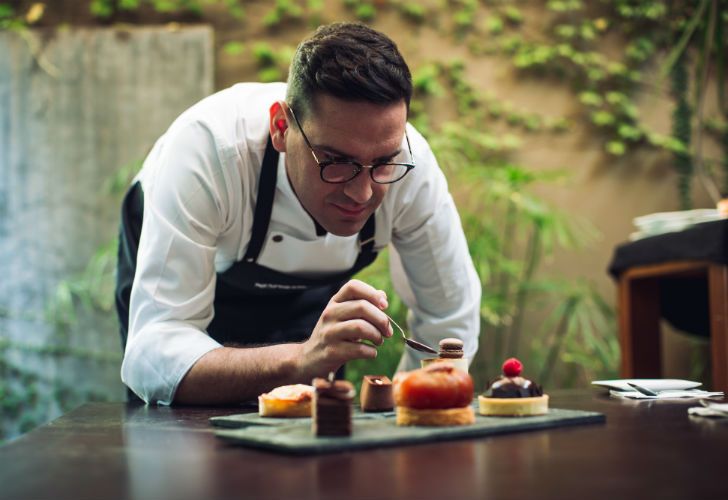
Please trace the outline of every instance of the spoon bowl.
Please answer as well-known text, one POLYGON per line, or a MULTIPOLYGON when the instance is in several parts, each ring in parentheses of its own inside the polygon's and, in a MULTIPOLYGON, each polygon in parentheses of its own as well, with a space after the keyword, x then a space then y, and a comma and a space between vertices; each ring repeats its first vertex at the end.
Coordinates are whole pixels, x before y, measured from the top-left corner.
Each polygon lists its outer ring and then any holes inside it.
POLYGON ((406 345, 415 350, 432 354, 438 354, 438 352, 432 348, 422 343, 412 339, 407 338, 402 328, 388 315, 387 316, 391 324, 393 324, 400 332, 406 345))

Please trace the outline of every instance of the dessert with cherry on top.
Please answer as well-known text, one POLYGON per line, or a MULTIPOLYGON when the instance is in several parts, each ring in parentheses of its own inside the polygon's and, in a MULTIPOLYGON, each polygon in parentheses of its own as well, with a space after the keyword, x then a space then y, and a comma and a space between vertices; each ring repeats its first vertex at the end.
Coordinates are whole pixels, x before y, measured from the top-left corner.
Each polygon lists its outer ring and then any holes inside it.
POLYGON ((479 414, 487 416, 525 416, 540 415, 548 413, 548 395, 543 394, 542 388, 534 382, 521 376, 523 365, 517 358, 509 358, 502 366, 503 375, 491 383, 489 387, 484 394, 478 396, 479 406, 479 414))

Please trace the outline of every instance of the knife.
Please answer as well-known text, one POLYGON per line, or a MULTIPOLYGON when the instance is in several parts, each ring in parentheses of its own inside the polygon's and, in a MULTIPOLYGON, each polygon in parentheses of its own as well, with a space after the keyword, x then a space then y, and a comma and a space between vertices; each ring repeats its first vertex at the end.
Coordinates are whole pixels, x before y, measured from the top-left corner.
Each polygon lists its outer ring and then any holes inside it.
POLYGON ((633 388, 640 393, 647 396, 656 397, 658 396, 658 393, 649 389, 631 382, 627 382, 628 385, 633 388))

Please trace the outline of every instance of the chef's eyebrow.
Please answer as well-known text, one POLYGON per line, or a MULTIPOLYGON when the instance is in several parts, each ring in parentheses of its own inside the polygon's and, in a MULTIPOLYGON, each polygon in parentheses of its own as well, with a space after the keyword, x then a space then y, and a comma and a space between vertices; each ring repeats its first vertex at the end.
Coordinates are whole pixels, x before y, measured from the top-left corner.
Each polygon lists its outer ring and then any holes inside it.
MULTIPOLYGON (((336 148, 326 145, 316 144, 312 145, 313 149, 318 150, 327 154, 333 155, 340 159, 343 159, 357 161, 354 156, 338 150, 336 148)), ((373 164, 379 163, 386 162, 392 159, 401 153, 403 149, 399 148, 391 154, 381 156, 372 160, 373 164)))

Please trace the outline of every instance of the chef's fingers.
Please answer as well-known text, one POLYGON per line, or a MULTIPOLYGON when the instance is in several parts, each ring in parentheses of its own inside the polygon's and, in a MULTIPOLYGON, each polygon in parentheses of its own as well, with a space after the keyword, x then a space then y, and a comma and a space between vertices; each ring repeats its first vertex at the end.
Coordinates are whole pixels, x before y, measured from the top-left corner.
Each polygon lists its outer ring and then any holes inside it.
POLYGON ((351 300, 345 302, 332 304, 327 307, 322 314, 322 318, 325 322, 330 321, 336 321, 340 322, 354 320, 362 320, 370 324, 375 329, 378 334, 376 339, 366 338, 377 345, 381 345, 382 341, 381 337, 391 337, 393 333, 388 316, 370 302, 366 300, 351 300))
POLYGON ((344 360, 344 362, 356 359, 375 359, 377 356, 377 348, 361 342, 341 342, 337 347, 339 354, 344 360))
POLYGON ((377 346, 382 345, 383 341, 383 336, 380 331, 375 328, 372 324, 365 320, 361 319, 353 319, 338 323, 331 331, 331 335, 338 341, 351 342, 356 342, 364 340, 368 341, 377 346))
POLYGON ((387 297, 385 292, 377 289, 366 283, 359 280, 353 279, 344 284, 336 294, 332 298, 332 300, 339 303, 354 300, 367 300, 380 309, 386 309, 388 305, 387 297))

